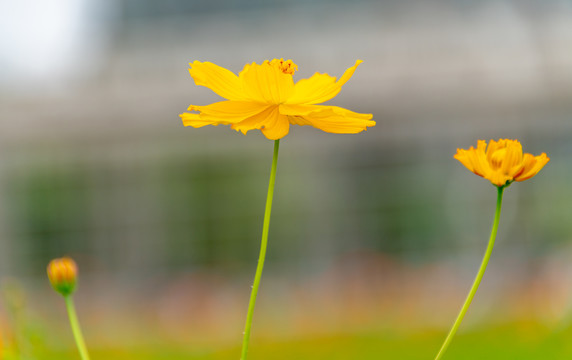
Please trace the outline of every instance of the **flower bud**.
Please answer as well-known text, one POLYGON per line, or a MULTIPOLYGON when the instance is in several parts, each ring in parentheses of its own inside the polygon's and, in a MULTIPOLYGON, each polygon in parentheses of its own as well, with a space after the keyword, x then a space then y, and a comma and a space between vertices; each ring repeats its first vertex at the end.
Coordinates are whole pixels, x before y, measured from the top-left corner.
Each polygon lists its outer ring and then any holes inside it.
POLYGON ((63 296, 67 296, 73 293, 75 289, 77 281, 77 266, 73 259, 64 256, 63 258, 53 259, 49 264, 47 268, 47 272, 49 280, 53 288, 63 296))

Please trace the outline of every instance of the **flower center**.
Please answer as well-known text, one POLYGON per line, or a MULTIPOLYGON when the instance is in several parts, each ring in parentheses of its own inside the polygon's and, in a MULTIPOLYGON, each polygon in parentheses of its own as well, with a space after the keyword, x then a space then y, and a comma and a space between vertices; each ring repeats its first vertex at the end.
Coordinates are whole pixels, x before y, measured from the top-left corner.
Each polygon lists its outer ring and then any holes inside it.
POLYGON ((298 68, 298 66, 291 60, 285 60, 281 59, 273 59, 270 63, 271 65, 276 67, 285 74, 287 74, 292 75, 298 68))

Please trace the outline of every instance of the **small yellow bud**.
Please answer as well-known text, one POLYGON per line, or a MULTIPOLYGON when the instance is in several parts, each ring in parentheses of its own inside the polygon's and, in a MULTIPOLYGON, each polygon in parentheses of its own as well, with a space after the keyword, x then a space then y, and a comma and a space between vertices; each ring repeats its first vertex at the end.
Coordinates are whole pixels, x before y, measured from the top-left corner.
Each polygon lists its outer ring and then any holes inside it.
POLYGON ((53 288, 62 295, 67 296, 73 293, 75 289, 77 281, 77 266, 73 259, 66 257, 54 259, 48 264, 47 271, 49 280, 53 288))

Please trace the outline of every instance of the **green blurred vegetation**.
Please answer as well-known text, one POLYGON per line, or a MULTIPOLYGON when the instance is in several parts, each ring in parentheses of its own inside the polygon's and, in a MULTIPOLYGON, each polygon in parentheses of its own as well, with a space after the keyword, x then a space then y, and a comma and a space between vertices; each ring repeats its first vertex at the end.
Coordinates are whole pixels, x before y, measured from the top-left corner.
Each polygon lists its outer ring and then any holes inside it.
MULTIPOLYGON (((254 340, 251 347, 250 360, 270 359, 274 360, 359 359, 363 360, 386 359, 417 360, 433 358, 446 333, 437 331, 412 333, 399 333, 363 331, 365 332, 309 337, 298 340, 254 340)), ((553 333, 540 323, 521 321, 490 327, 485 327, 458 334, 444 359, 510 359, 533 360, 544 359, 565 360, 572 358, 572 345, 569 340, 572 335, 572 327, 553 333)), ((210 347, 190 349, 179 345, 159 343, 147 346, 127 346, 123 348, 105 349, 91 348, 92 359, 120 360, 130 359, 149 360, 169 359, 206 360, 225 360, 238 358, 240 351, 239 347, 217 349, 210 347)), ((26 359, 46 359, 70 360, 78 358, 76 350, 72 348, 62 351, 56 351, 39 346, 26 359)), ((4 359, 9 360, 21 359, 20 357, 7 354, 4 359)))
MULTIPOLYGON (((295 328, 280 319, 284 304, 266 303, 259 311, 251 343, 249 360, 284 360, 389 359, 414 360, 433 359, 447 332, 446 321, 429 320, 423 313, 432 311, 427 301, 411 302, 412 295, 393 304, 370 303, 362 297, 344 311, 342 318, 337 311, 325 315, 339 318, 328 325, 318 314, 307 316, 295 328), (410 302, 402 308, 398 307, 399 302, 410 302)), ((117 303, 106 310, 113 311, 112 307, 122 307, 127 316, 112 316, 112 325, 102 318, 101 310, 82 304, 79 313, 92 359, 119 360, 131 359, 146 360, 164 359, 211 360, 237 359, 240 353, 240 328, 233 319, 226 319, 235 331, 220 333, 202 319, 186 317, 184 308, 193 304, 187 304, 174 310, 178 317, 175 329, 169 329, 155 321, 161 310, 151 308, 152 299, 141 297, 139 302, 145 306, 132 312, 117 303)), ((545 359, 564 360, 572 358, 572 319, 569 310, 563 309, 557 317, 550 311, 544 314, 536 312, 556 305, 544 297, 536 299, 544 302, 525 305, 535 294, 531 293, 510 299, 503 297, 495 307, 484 312, 483 303, 469 312, 469 321, 463 325, 447 352, 445 359, 509 359, 530 360, 545 359), (522 309, 507 317, 511 304, 522 309)), ((28 291, 16 280, 3 283, 0 318, 0 360, 77 360, 78 356, 63 306, 63 301, 57 294, 28 291)), ((448 306, 457 305, 456 294, 442 300, 448 306)), ((320 305, 331 310, 332 304, 319 300, 320 305)), ((243 310, 239 309, 241 323, 243 310)), ((453 319, 453 313, 444 316, 453 319)))

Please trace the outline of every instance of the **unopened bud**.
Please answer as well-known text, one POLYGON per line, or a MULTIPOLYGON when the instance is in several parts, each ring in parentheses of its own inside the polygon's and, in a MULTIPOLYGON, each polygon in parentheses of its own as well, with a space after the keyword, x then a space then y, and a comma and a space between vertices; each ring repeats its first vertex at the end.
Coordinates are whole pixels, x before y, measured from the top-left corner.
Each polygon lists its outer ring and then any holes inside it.
POLYGON ((48 264, 47 271, 48 277, 53 288, 63 296, 67 296, 73 293, 75 289, 77 281, 77 266, 73 259, 66 257, 54 259, 48 264))

